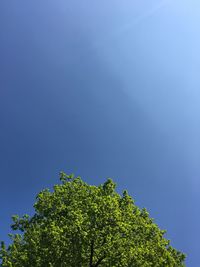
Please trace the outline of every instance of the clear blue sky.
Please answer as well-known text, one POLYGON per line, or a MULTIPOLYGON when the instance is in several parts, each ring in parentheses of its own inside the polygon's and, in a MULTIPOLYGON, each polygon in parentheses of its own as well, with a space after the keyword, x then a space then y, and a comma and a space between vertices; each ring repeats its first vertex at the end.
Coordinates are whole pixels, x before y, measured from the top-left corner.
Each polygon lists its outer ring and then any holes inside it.
POLYGON ((58 182, 58 174, 60 170, 79 175, 89 183, 98 184, 104 182, 107 177, 111 177, 117 182, 119 192, 126 188, 140 207, 146 207, 159 226, 168 231, 167 237, 172 240, 172 245, 188 254, 187 267, 199 267, 200 183, 200 18, 200 2, 193 0, 156 1, 110 0, 93 1, 89 0, 38 0, 30 1, 20 0, 14 1, 0 0, 0 176, 1 180, 0 209, 0 239, 7 239, 11 215, 16 214, 33 213, 32 205, 37 192, 58 182))

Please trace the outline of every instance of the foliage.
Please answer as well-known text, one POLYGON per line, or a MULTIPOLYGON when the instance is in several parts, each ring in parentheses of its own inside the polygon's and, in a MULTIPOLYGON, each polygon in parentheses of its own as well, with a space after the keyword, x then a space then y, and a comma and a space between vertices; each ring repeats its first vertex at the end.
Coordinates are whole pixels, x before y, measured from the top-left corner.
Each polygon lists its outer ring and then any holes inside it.
POLYGON ((184 266, 184 255, 170 246, 168 240, 163 237, 165 231, 160 230, 150 217, 145 209, 140 210, 125 190, 121 197, 115 190, 115 183, 109 178, 103 185, 97 186, 89 185, 82 181, 80 177, 75 178, 62 172, 60 176, 61 184, 55 185, 53 191, 48 190, 44 190, 38 194, 34 205, 35 213, 33 217, 25 215, 21 218, 17 216, 13 216, 13 225, 11 226, 13 230, 20 230, 21 234, 11 235, 12 243, 6 248, 5 244, 2 242, 0 255, 2 260, 1 266, 8 267, 99 267, 97 266, 108 267, 173 267, 184 266))

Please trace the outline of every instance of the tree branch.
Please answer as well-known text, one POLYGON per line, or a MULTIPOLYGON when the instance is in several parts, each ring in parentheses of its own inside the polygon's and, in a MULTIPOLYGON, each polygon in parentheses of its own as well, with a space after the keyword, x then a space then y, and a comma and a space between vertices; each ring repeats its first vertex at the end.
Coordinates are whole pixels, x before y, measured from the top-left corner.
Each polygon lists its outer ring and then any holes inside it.
POLYGON ((91 267, 96 267, 100 265, 103 260, 103 258, 104 260, 106 256, 104 255, 97 261, 98 262, 91 267))
POLYGON ((91 241, 90 252, 90 265, 88 266, 93 267, 93 262, 94 248, 94 240, 91 241))

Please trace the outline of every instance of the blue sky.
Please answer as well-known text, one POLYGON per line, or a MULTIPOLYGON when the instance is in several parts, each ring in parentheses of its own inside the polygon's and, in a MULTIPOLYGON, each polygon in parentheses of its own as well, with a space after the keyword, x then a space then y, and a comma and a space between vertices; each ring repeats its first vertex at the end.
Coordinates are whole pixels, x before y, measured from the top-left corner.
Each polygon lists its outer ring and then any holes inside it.
POLYGON ((0 169, 1 173, 0 216, 0 239, 7 240, 11 215, 16 214, 32 213, 35 195, 43 188, 49 187, 58 182, 58 174, 60 170, 79 175, 89 183, 98 184, 104 182, 107 177, 111 177, 117 182, 119 192, 126 188, 140 207, 146 207, 160 227, 168 231, 167 237, 172 240, 172 245, 188 254, 187 267, 199 267, 199 233, 200 217, 199 213, 200 187, 200 54, 199 50, 200 44, 200 2, 194 0, 158 1, 106 0, 96 1, 82 0, 4 1, 0 2, 0 132, 0 169))

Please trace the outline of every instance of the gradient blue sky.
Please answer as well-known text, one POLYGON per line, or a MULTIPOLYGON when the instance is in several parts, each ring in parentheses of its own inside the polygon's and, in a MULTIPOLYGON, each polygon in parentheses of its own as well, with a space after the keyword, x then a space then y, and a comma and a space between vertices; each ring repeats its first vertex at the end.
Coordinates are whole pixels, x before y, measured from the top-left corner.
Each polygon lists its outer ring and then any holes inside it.
POLYGON ((82 176, 88 183, 98 184, 104 182, 107 177, 111 177, 117 182, 119 192, 126 188, 140 207, 146 207, 159 226, 168 231, 167 237, 172 240, 172 245, 188 254, 187 267, 199 267, 200 183, 200 40, 200 2, 193 0, 158 1, 154 0, 103 0, 99 1, 83 0, 49 0, 19 1, 0 0, 0 166, 1 176, 0 213, 0 239, 8 240, 7 235, 13 214, 33 213, 32 205, 37 192, 58 182, 58 174, 60 170, 82 176))

